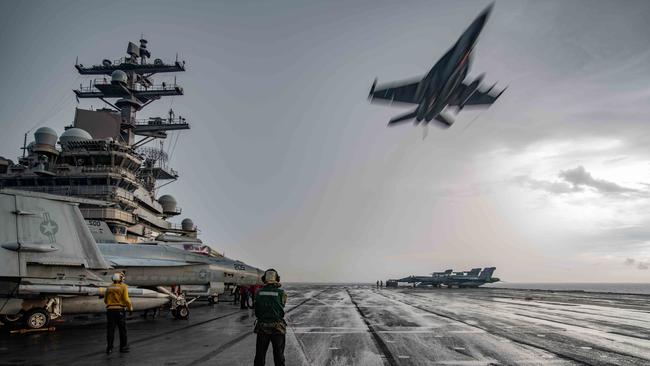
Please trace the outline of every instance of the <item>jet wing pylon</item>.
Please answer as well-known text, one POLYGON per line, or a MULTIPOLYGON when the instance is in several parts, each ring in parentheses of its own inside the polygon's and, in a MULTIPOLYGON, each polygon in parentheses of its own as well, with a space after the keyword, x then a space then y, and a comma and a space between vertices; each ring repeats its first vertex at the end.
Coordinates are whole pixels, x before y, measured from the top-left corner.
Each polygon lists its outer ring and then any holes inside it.
POLYGON ((387 103, 394 103, 394 102, 410 104, 416 104, 420 103, 416 99, 416 93, 421 79, 412 79, 404 81, 398 82, 385 85, 378 88, 376 86, 377 81, 374 82, 369 93, 369 99, 372 103, 377 101, 387 103))
POLYGON ((136 267, 134 266, 143 267, 170 267, 189 266, 195 264, 190 262, 171 260, 152 259, 140 258, 136 258, 113 256, 105 256, 104 258, 108 261, 114 266, 121 267, 136 267))

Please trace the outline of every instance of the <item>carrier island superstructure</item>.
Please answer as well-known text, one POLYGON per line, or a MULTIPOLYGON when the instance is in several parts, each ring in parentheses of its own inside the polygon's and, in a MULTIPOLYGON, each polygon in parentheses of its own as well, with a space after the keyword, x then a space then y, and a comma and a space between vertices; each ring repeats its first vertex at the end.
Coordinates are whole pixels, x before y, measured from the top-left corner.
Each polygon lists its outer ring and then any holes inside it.
MULTIPOLYGON (((129 41, 125 56, 117 60, 104 59, 100 64, 87 66, 78 62, 74 65, 78 73, 90 79, 73 91, 78 99, 98 99, 105 103, 105 108, 93 110, 77 108, 72 124, 59 136, 52 128, 40 127, 34 133, 34 141, 28 144, 26 134, 22 155, 16 162, 0 157, 0 189, 24 190, 70 197, 76 201, 90 231, 107 259, 132 257, 128 260, 112 261, 114 268, 138 267, 138 273, 148 273, 141 278, 142 286, 154 286, 158 280, 187 264, 189 259, 165 249, 170 247, 205 255, 205 260, 192 258, 192 262, 205 263, 207 290, 197 289, 193 291, 213 297, 231 284, 244 284, 259 281, 259 269, 225 257, 202 242, 197 236, 198 230, 191 219, 186 218, 176 225, 169 220, 182 214, 174 197, 158 194, 160 188, 178 179, 179 174, 169 166, 169 159, 163 143, 170 132, 190 129, 186 119, 171 110, 164 116, 138 119, 136 115, 151 103, 164 97, 183 96, 183 89, 175 80, 155 83, 154 75, 185 72, 185 63, 177 58, 170 62, 152 58, 145 39, 140 39, 139 46, 129 41)), ((184 290, 193 290, 186 280, 184 290)), ((132 282, 136 279, 126 274, 132 282)))
POLYGON ((154 83, 153 76, 162 73, 174 73, 186 71, 183 61, 164 62, 160 59, 151 60, 146 40, 142 39, 139 46, 130 42, 127 48, 127 56, 114 61, 104 59, 101 64, 88 66, 78 63, 74 66, 79 74, 95 77, 74 91, 78 99, 94 98, 104 101, 107 107, 99 110, 76 109, 73 123, 58 137, 53 129, 44 126, 35 131, 33 142, 25 145, 23 155, 16 163, 0 157, 0 188, 11 188, 106 201, 111 205, 101 206, 80 202, 81 211, 98 242, 140 243, 153 240, 168 241, 198 242, 196 228, 190 219, 184 219, 180 226, 167 220, 182 213, 171 195, 155 196, 159 187, 177 179, 179 174, 169 166, 167 154, 162 147, 144 146, 154 140, 164 141, 169 131, 190 129, 187 120, 170 110, 167 116, 137 120, 136 115, 148 105, 162 97, 183 95, 183 88, 175 83, 154 83))

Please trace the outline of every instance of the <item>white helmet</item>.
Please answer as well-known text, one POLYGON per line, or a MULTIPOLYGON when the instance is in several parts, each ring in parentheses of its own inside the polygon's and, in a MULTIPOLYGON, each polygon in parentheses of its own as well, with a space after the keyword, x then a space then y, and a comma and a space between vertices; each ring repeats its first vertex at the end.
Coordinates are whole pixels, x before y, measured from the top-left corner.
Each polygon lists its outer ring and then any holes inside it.
POLYGON ((119 273, 114 273, 112 277, 112 281, 117 282, 119 282, 123 280, 123 274, 118 272, 119 273))

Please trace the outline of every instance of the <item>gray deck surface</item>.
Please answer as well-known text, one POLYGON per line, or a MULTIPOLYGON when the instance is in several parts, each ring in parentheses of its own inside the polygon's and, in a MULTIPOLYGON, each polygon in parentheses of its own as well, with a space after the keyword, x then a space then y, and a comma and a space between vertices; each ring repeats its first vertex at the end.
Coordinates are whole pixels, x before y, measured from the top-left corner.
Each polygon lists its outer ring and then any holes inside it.
MULTIPOLYGON (((376 289, 372 286, 354 285, 288 285, 289 302, 287 306, 289 327, 286 352, 287 365, 561 365, 582 364, 605 365, 650 365, 650 296, 569 292, 521 291, 502 289, 376 289)), ((188 321, 173 320, 167 313, 155 320, 143 320, 136 316, 128 324, 132 353, 104 355, 105 331, 102 323, 74 321, 59 325, 56 332, 26 335, 1 335, 0 340, 0 365, 252 365, 255 339, 252 329, 254 318, 251 310, 241 310, 230 304, 194 307, 188 321)), ((273 364, 269 349, 267 365, 273 364)))

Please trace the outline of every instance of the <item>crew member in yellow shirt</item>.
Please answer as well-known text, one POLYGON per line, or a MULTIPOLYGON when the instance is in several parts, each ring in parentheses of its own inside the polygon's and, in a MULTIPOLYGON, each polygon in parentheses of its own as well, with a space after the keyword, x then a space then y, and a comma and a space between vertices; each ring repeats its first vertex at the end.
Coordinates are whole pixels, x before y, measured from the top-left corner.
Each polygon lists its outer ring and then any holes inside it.
POLYGON ((128 295, 128 286, 124 282, 124 273, 116 273, 112 276, 113 284, 106 289, 104 300, 107 312, 107 346, 106 353, 110 354, 113 349, 115 326, 119 329, 120 347, 120 352, 124 353, 129 352, 129 347, 127 342, 126 319, 126 311, 133 312, 133 307, 131 301, 128 295))

